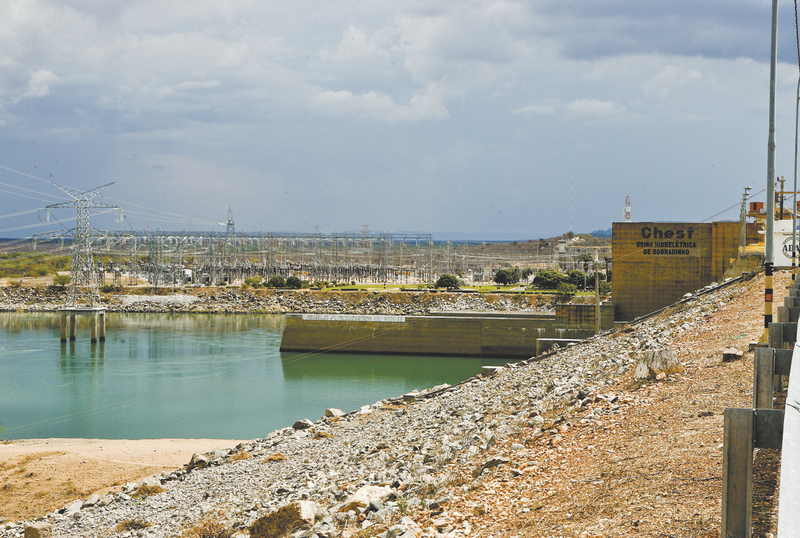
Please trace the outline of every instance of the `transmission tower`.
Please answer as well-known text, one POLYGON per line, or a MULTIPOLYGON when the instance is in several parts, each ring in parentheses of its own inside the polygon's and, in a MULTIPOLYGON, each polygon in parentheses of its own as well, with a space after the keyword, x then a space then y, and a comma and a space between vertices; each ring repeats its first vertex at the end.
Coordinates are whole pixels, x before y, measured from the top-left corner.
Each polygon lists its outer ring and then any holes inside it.
POLYGON ((71 281, 66 300, 65 307, 88 306, 94 308, 96 303, 99 299, 99 294, 92 249, 93 236, 97 233, 89 225, 90 210, 103 208, 122 211, 120 207, 95 201, 93 199, 114 182, 83 192, 56 183, 50 182, 73 199, 69 201, 48 205, 45 209, 68 208, 77 208, 77 227, 72 231, 73 241, 71 261, 71 281))
POLYGON ((233 214, 231 206, 230 208, 229 206, 226 223, 225 242, 226 249, 232 250, 234 246, 235 242, 235 226, 233 214))

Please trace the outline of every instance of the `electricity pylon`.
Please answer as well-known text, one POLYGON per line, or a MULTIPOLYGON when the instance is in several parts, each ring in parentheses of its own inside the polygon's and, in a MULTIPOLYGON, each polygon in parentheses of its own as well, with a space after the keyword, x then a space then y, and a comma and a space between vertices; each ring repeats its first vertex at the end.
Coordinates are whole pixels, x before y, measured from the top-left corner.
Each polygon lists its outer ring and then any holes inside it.
POLYGON ((45 209, 68 208, 77 208, 77 227, 72 231, 73 239, 71 262, 71 281, 66 300, 65 307, 70 308, 82 306, 95 307, 95 303, 99 301, 99 293, 97 280, 94 274, 94 262, 92 250, 92 238, 95 231, 89 226, 90 209, 102 208, 122 211, 120 207, 95 201, 93 199, 114 182, 83 192, 52 182, 51 183, 70 196, 74 200, 48 205, 45 209))

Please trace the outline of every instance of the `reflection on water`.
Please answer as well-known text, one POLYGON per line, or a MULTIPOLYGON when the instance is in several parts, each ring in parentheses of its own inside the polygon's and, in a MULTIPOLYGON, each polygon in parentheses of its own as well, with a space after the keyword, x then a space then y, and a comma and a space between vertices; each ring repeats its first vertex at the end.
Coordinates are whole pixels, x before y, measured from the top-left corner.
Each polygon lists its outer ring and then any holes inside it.
POLYGON ((446 382, 456 383, 479 372, 481 365, 493 362, 472 358, 279 353, 278 349, 284 317, 277 315, 106 314, 106 342, 89 343, 88 326, 78 325, 77 341, 59 342, 59 314, 0 313, 0 424, 5 438, 79 437, 124 438, 192 437, 197 438, 257 438, 301 418, 318 419, 328 406, 351 410, 384 398, 446 382))

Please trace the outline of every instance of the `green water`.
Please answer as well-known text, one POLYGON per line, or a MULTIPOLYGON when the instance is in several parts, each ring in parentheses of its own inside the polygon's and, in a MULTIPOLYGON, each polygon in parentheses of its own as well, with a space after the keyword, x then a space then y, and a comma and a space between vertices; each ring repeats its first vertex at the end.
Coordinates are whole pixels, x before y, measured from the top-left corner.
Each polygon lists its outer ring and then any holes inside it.
POLYGON ((317 420, 328 406, 349 410, 415 389, 422 389, 446 382, 453 384, 479 373, 482 365, 506 362, 472 358, 288 353, 278 352, 283 320, 281 315, 106 314, 107 339, 104 343, 90 344, 88 328, 79 324, 77 341, 62 344, 59 339, 59 319, 57 314, 0 313, 0 439, 64 437, 101 438, 257 438, 302 418, 317 420))

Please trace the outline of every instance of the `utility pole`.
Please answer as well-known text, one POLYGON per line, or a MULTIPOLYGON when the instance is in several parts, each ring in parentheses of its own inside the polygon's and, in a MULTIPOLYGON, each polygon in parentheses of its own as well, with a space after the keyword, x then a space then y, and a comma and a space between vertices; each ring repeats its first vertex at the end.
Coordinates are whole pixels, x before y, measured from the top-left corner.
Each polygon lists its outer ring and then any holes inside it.
POLYGON ((746 187, 744 190, 740 216, 740 248, 746 247, 746 213, 747 215, 746 206, 749 192, 753 187, 746 187))
MULTIPOLYGON (((769 325, 772 321, 773 269, 774 262, 773 253, 775 206, 774 192, 775 168, 775 109, 776 87, 777 43, 778 0, 772 0, 771 30, 770 74, 769 93, 769 123, 768 146, 767 181, 767 208, 765 248, 765 296, 764 331, 759 342, 767 342, 769 325)), ((723 533, 725 533, 725 526, 723 521, 723 533)))

